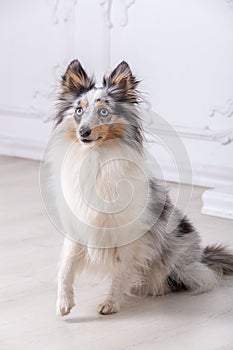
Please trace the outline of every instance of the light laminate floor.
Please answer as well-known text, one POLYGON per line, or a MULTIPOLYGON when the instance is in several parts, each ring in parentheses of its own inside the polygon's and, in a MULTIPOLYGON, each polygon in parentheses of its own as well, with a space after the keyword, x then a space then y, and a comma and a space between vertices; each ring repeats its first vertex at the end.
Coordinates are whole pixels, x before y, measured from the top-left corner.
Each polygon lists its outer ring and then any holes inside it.
MULTIPOLYGON (((62 242, 62 237, 51 224, 44 211, 41 203, 38 182, 38 162, 34 161, 14 158, 0 157, 0 226, 1 230, 0 243, 0 274, 1 278, 0 299, 0 350, 19 350, 23 349, 44 350, 103 349, 103 350, 144 349, 174 350, 178 349, 201 350, 233 350, 233 278, 226 279, 213 292, 197 296, 191 296, 186 293, 173 294, 153 299, 128 299, 118 315, 101 316, 96 313, 96 307, 103 299, 106 292, 106 281, 99 283, 82 279, 76 287, 77 303, 71 314, 63 319, 55 317, 56 283, 57 264, 62 242)), ((226 220, 200 215, 201 195, 203 189, 195 187, 189 212, 190 217, 201 233, 204 243, 222 242, 233 246, 233 222, 226 220)), ((171 185, 172 194, 176 192, 176 185, 171 185)))

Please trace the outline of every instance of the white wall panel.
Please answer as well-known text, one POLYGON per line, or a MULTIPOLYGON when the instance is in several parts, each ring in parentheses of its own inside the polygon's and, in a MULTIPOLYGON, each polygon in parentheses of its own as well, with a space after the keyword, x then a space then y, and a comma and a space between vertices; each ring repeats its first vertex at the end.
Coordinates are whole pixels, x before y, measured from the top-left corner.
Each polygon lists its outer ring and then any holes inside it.
MULTIPOLYGON (((123 59, 127 60, 138 77, 143 80, 140 88, 151 103, 148 124, 150 129, 155 135, 161 127, 155 123, 154 112, 161 115, 174 126, 182 138, 191 160, 195 183, 205 185, 228 184, 233 181, 233 144, 233 132, 233 2, 229 0, 107 0, 23 0, 19 1, 9 0, 0 4, 0 42, 1 46, 0 83, 0 153, 38 158, 48 137, 50 126, 43 123, 43 119, 50 116, 54 93, 58 78, 70 60, 77 56, 90 73, 95 72, 99 82, 105 70, 109 69, 123 59)), ((161 146, 154 144, 151 149, 162 165, 167 179, 176 180, 169 157, 161 146)))

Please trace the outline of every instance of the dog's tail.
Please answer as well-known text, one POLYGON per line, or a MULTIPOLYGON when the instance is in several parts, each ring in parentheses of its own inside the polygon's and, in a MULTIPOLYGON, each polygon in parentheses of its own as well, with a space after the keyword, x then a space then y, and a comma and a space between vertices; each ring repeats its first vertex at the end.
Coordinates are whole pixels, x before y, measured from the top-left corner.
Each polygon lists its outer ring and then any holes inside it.
POLYGON ((227 248, 220 245, 212 245, 204 248, 202 255, 202 262, 219 274, 222 275, 233 275, 233 252, 232 252, 227 248))

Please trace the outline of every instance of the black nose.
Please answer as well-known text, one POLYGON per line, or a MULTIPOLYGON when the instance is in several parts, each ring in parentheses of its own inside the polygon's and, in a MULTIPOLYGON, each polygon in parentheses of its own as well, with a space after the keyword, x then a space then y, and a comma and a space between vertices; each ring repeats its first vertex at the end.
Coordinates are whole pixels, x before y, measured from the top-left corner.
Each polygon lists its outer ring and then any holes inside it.
POLYGON ((91 133, 91 129, 88 127, 81 127, 79 131, 80 135, 80 136, 85 138, 89 136, 91 133))

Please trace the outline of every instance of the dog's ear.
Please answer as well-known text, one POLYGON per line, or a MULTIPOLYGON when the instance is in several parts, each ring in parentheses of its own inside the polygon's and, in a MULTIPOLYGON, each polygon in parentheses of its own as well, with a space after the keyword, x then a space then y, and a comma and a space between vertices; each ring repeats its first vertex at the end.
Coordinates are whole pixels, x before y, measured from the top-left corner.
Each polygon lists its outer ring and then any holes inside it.
POLYGON ((122 61, 112 72, 109 76, 104 76, 103 81, 103 85, 107 90, 107 92, 111 97, 120 102, 137 103, 139 96, 136 88, 139 82, 133 75, 129 66, 125 61, 122 61))
POLYGON ((67 69, 65 73, 62 77, 62 87, 64 92, 67 93, 72 93, 78 96, 84 92, 85 92, 92 89, 95 85, 95 81, 94 81, 93 77, 89 77, 78 60, 76 59, 71 62, 67 68, 67 69))

